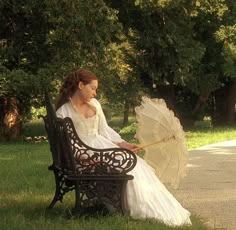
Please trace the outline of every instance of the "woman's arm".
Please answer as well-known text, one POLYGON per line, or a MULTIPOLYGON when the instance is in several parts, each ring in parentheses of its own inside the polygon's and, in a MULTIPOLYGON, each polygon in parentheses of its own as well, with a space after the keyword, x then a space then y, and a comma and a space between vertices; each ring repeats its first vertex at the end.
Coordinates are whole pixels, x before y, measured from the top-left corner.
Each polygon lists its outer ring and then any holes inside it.
POLYGON ((117 144, 120 148, 125 148, 136 152, 139 149, 138 146, 129 143, 121 138, 121 136, 116 132, 108 125, 104 114, 101 106, 99 102, 96 103, 98 103, 97 107, 99 115, 99 134, 102 135, 113 142, 113 143, 117 144))
POLYGON ((119 143, 116 144, 121 148, 125 148, 130 150, 136 153, 141 150, 137 145, 129 143, 125 141, 123 141, 119 143))
POLYGON ((99 134, 103 136, 111 141, 116 144, 117 144, 124 141, 119 134, 108 125, 103 111, 100 103, 97 100, 93 102, 97 103, 96 104, 96 108, 98 113, 99 119, 99 123, 98 128, 99 134))

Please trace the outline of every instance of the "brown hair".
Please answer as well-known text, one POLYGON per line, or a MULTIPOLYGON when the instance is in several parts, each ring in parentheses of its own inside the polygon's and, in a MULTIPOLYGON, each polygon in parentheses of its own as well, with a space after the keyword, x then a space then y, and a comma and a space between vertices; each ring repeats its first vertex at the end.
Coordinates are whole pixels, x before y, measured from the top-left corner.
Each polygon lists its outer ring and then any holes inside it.
POLYGON ((56 110, 62 106, 64 104, 69 101, 69 98, 76 92, 79 82, 83 82, 85 85, 90 83, 93 80, 98 80, 97 76, 91 72, 85 69, 79 69, 75 71, 70 73, 66 76, 60 89, 60 91, 58 99, 56 105, 56 110))

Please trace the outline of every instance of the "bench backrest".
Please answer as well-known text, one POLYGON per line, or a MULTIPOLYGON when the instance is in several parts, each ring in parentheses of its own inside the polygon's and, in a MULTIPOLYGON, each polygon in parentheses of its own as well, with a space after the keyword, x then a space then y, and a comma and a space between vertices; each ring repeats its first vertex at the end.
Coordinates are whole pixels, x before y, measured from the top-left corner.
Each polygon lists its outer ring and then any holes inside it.
POLYGON ((75 165, 75 160, 71 153, 66 144, 65 132, 64 131, 63 119, 57 117, 56 114, 55 110, 52 104, 49 96, 47 92, 45 92, 45 105, 47 113, 46 116, 43 116, 46 131, 48 136, 48 140, 50 145, 50 150, 52 154, 52 158, 53 162, 52 166, 58 170, 62 171, 64 173, 70 174, 74 172, 76 170, 75 165))
POLYGON ((43 117, 44 122, 46 131, 48 136, 48 140, 50 145, 50 150, 52 154, 53 166, 56 167, 60 167, 61 163, 61 155, 62 155, 60 146, 59 137, 60 139, 59 132, 57 132, 57 119, 55 111, 49 97, 48 93, 45 92, 45 105, 47 113, 47 115, 43 117))

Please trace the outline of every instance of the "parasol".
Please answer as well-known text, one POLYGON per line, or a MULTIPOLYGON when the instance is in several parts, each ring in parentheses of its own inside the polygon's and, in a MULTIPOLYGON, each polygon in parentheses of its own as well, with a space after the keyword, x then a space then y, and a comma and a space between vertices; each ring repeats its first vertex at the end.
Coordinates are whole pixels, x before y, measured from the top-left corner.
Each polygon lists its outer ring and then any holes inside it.
POLYGON ((142 101, 141 105, 135 108, 136 116, 138 125, 135 137, 137 138, 145 151, 144 160, 151 166, 155 169, 157 175, 162 182, 166 184, 171 184, 175 189, 178 185, 180 180, 185 174, 186 169, 187 157, 188 153, 186 147, 184 133, 183 129, 177 117, 175 117, 173 112, 167 108, 165 101, 162 99, 151 99, 146 97, 142 97, 142 101))

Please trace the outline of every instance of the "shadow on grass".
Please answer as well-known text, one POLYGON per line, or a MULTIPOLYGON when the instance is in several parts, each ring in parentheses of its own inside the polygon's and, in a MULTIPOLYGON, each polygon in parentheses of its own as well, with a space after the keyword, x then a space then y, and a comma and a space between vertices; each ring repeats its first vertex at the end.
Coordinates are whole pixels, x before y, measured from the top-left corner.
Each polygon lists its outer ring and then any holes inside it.
POLYGON ((176 228, 167 226, 154 220, 135 220, 127 216, 123 216, 120 214, 109 214, 108 212, 104 212, 91 210, 85 214, 81 215, 73 211, 73 199, 66 200, 62 205, 59 201, 53 209, 47 209, 47 207, 51 201, 49 196, 34 196, 33 194, 29 195, 25 194, 27 198, 23 197, 22 199, 16 198, 12 196, 5 200, 5 205, 0 205, 0 215, 5 222, 8 222, 9 229, 15 229, 16 226, 21 227, 18 229, 27 229, 29 225, 35 226, 34 230, 39 228, 37 227, 43 227, 45 230, 57 226, 57 229, 79 229, 141 229, 161 229, 165 230, 170 229, 203 229, 201 230, 207 229, 200 221, 197 217, 191 217, 194 226, 176 227, 176 228))
POLYGON ((74 202, 73 198, 74 194, 72 191, 66 198, 65 196, 64 202, 58 201, 53 208, 49 209, 48 207, 54 194, 48 195, 47 196, 43 195, 42 196, 28 193, 16 194, 1 194, 2 198, 0 204, 0 216, 4 217, 5 219, 12 216, 21 216, 25 219, 32 220, 38 218, 45 219, 53 221, 57 221, 59 219, 69 220, 79 218, 87 219, 94 218, 99 218, 105 216, 112 216, 104 206, 100 206, 88 208, 82 212, 77 211, 79 210, 74 210, 74 202))

